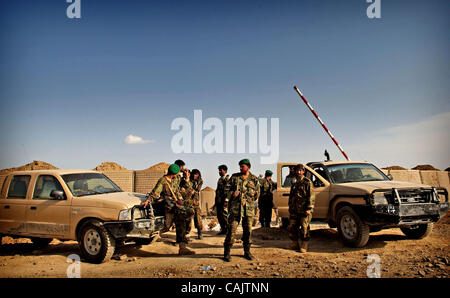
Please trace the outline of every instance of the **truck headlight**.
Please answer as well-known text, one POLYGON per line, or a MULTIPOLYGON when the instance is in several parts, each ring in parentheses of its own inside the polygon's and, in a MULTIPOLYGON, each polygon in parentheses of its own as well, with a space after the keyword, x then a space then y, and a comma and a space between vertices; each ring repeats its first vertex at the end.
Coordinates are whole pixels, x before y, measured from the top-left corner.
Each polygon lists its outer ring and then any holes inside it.
POLYGON ((126 210, 121 210, 119 213, 118 220, 129 220, 130 212, 130 210, 128 209, 124 209, 126 210))
POLYGON ((380 192, 378 192, 373 194, 372 203, 374 205, 387 205, 388 203, 388 202, 384 193, 380 192))

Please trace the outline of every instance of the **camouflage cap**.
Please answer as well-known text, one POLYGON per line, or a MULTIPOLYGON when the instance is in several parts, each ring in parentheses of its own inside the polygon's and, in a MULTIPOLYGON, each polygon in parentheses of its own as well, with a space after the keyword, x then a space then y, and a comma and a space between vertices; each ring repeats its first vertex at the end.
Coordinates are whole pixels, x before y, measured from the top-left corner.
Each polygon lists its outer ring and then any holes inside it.
POLYGON ((243 160, 239 161, 239 165, 245 164, 249 166, 251 165, 249 159, 241 159, 243 160))
POLYGON ((178 174, 180 171, 180 167, 176 164, 171 164, 168 169, 168 173, 171 174, 178 174))

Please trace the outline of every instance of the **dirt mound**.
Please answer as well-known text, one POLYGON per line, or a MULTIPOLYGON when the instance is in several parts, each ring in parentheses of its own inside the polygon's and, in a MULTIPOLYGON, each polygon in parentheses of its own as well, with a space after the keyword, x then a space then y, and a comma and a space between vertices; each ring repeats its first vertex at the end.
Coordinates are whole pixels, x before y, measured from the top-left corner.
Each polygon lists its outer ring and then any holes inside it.
POLYGON ((405 170, 407 169, 400 166, 388 166, 390 167, 385 167, 381 169, 390 170, 405 170))
POLYGON ((170 164, 162 162, 157 164, 156 164, 152 166, 145 170, 165 171, 167 171, 170 165, 170 164))
POLYGON ((416 170, 429 171, 427 170, 439 171, 439 169, 437 169, 431 165, 417 165, 416 167, 412 168, 412 170, 416 170))
POLYGON ((100 171, 117 171, 126 170, 128 169, 114 162, 102 162, 102 163, 93 169, 93 170, 100 171))
POLYGON ((203 191, 215 191, 213 188, 209 187, 205 187, 205 188, 201 190, 203 191))
POLYGON ((0 174, 6 174, 15 171, 19 171, 38 170, 45 170, 58 169, 58 168, 48 163, 41 161, 34 161, 25 165, 13 168, 4 169, 0 170, 0 174))

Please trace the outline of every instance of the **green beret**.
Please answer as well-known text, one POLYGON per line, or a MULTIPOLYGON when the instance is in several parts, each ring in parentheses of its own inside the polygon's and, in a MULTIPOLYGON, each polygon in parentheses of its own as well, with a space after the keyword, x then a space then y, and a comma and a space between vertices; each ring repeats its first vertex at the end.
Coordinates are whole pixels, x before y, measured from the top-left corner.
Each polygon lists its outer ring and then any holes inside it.
POLYGON ((178 174, 180 171, 180 167, 176 164, 171 164, 168 169, 168 173, 171 174, 178 174))
POLYGON ((273 172, 269 170, 266 170, 265 175, 268 176, 272 176, 273 172))
POLYGON ((248 165, 249 166, 250 166, 250 162, 249 159, 242 159, 239 163, 239 165, 244 164, 248 165))

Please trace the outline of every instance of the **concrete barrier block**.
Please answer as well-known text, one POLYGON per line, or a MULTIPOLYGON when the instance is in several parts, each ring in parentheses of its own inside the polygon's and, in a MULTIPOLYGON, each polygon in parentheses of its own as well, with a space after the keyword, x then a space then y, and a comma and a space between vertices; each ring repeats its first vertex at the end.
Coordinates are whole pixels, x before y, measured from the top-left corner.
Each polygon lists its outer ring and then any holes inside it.
POLYGON ((389 174, 393 175, 393 180, 410 182, 417 183, 422 183, 421 174, 420 176, 420 171, 416 170, 389 170, 389 174))
POLYGON ((445 171, 440 171, 438 172, 437 173, 439 185, 441 187, 445 187, 450 194, 450 185, 449 172, 445 171))
POLYGON ((208 215, 208 210, 209 212, 214 205, 215 203, 215 191, 207 190, 209 191, 201 191, 200 194, 200 206, 202 213, 202 215, 208 215))
POLYGON ((422 180, 422 183, 428 185, 437 187, 441 185, 439 185, 438 172, 440 171, 420 171, 420 175, 422 180))

